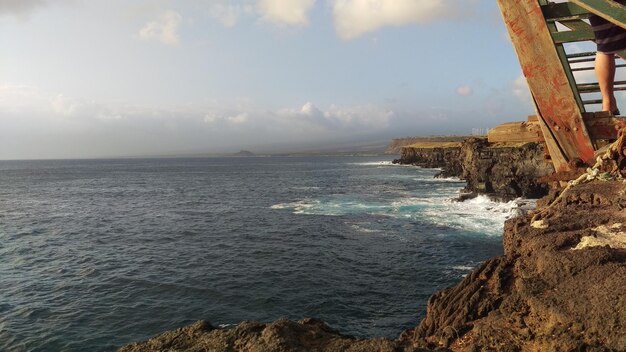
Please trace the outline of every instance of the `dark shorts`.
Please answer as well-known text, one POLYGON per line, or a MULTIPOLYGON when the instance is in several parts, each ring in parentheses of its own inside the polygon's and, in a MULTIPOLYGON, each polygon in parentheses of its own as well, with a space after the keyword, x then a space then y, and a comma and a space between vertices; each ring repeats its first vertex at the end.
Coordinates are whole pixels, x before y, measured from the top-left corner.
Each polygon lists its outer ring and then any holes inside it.
MULTIPOLYGON (((597 49, 598 52, 609 54, 613 54, 619 51, 626 49, 626 29, 620 27, 598 16, 594 15, 589 18, 596 39, 597 49)), ((626 5, 626 0, 614 0, 622 5, 626 5)))

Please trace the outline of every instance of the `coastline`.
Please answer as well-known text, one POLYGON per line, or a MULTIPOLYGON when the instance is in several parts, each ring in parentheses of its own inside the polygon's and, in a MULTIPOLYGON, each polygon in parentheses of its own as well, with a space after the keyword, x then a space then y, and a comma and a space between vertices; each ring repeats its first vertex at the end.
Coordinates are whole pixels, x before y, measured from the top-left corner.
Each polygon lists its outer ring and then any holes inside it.
POLYGON ((409 145, 402 148, 401 157, 392 162, 399 164, 420 166, 430 168, 441 168, 440 177, 458 177, 467 183, 465 189, 466 193, 487 194, 493 198, 505 201, 520 197, 527 198, 540 198, 548 194, 549 184, 545 179, 554 172, 552 165, 545 162, 545 153, 541 144, 533 142, 527 143, 489 143, 486 138, 477 138, 473 137, 460 142, 420 143, 409 145))
POLYGON ((205 322, 198 322, 187 327, 164 333, 149 340, 123 347, 119 351, 197 350, 228 351, 429 351, 437 350, 470 351, 485 349, 498 351, 579 350, 601 351, 626 350, 626 308, 626 299, 617 293, 626 286, 626 246, 620 239, 625 238, 626 222, 626 189, 622 181, 594 182, 573 186, 564 196, 558 197, 560 190, 553 190, 538 202, 537 209, 506 221, 503 237, 505 254, 488 260, 455 286, 437 292, 429 299, 427 314, 418 326, 401 333, 397 339, 357 339, 341 334, 316 319, 306 319, 296 322, 281 320, 270 323, 244 322, 235 327, 217 330, 205 322))

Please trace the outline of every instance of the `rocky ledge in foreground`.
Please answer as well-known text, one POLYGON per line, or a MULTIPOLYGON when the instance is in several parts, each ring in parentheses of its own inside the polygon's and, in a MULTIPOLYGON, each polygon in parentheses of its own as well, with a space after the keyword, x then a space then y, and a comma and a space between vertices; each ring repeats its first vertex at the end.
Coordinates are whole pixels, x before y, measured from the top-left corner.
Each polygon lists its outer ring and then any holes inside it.
POLYGON ((311 319, 306 319, 296 322, 285 320, 280 320, 267 324, 255 322, 244 322, 233 328, 227 329, 214 328, 210 324, 203 321, 199 321, 189 326, 165 333, 142 343, 135 343, 122 348, 119 352, 164 351, 199 351, 224 352, 228 351, 257 352, 317 351, 336 352, 366 352, 370 351, 391 352, 397 351, 398 342, 385 339, 357 340, 351 337, 342 335, 319 320, 311 319))
POLYGON ((504 236, 505 255, 490 260, 463 280, 459 285, 439 292, 430 298, 427 316, 416 329, 404 333, 401 339, 414 345, 431 348, 444 347, 456 351, 492 350, 497 351, 626 351, 626 184, 621 181, 586 183, 572 188, 558 198, 554 194, 541 200, 544 204, 534 214, 506 221, 504 236))
POLYGON ((158 336, 148 341, 127 346, 119 351, 265 351, 269 352, 298 351, 483 351, 626 351, 626 183, 619 181, 594 182, 572 187, 559 198, 555 192, 543 199, 535 212, 506 222, 504 236, 504 255, 487 261, 456 286, 440 291, 429 299, 427 316, 417 328, 402 333, 395 341, 383 339, 358 340, 338 333, 319 321, 311 319, 294 322, 281 320, 268 324, 246 322, 229 329, 216 329, 202 322, 158 336))

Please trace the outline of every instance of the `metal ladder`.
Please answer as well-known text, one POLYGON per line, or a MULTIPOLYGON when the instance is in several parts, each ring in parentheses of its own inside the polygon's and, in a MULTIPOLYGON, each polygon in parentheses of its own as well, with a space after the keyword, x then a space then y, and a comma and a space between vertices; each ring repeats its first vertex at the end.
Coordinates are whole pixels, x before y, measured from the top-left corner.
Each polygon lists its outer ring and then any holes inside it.
MULTIPOLYGON (((601 92, 597 82, 591 83, 577 83, 574 72, 593 71, 594 67, 588 64, 595 62, 595 51, 568 53, 564 44, 584 42, 594 42, 594 37, 590 24, 584 20, 593 14, 582 7, 571 2, 557 3, 553 3, 543 0, 539 1, 545 19, 562 62, 570 79, 572 89, 575 95, 580 108, 585 113, 587 106, 601 104, 602 99, 583 99, 583 95, 588 96, 591 94, 601 92)), ((626 90, 626 81, 615 81, 614 91, 622 91, 626 90)), ((626 58, 626 50, 617 54, 616 58, 621 57, 626 58)), ((615 65, 617 69, 626 67, 626 63, 620 63, 615 65)))
MULTIPOLYGON (((587 128, 591 123, 596 131, 599 120, 590 121, 596 115, 587 113, 587 107, 601 103, 600 99, 587 98, 593 93, 599 92, 599 83, 577 83, 575 72, 594 70, 593 66, 584 64, 595 62, 595 52, 567 52, 566 44, 595 40, 590 26, 585 20, 593 13, 626 28, 626 7, 618 4, 611 0, 572 0, 560 3, 552 3, 547 0, 497 0, 506 26, 517 54, 535 104, 537 115, 549 154, 557 172, 572 170, 577 159, 592 165, 594 158, 594 141, 587 128)), ((603 124, 616 130, 623 121, 612 116, 604 116, 603 124)), ((615 91, 626 90, 626 81, 620 81, 615 84, 615 91)), ((626 67, 625 63, 619 63, 619 67, 626 67)))

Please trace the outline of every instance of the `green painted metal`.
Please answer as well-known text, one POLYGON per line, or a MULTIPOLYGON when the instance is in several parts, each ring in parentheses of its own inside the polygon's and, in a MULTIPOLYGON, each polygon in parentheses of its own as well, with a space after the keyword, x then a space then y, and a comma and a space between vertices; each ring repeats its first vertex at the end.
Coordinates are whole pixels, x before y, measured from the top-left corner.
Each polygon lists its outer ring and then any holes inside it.
POLYGON ((570 0, 570 2, 583 8, 590 12, 606 19, 611 22, 624 28, 626 28, 626 7, 612 0, 570 0))
POLYGON ((561 44, 573 42, 587 41, 594 40, 594 36, 593 32, 590 27, 585 29, 556 32, 552 32, 552 36, 555 44, 561 44))
POLYGON ((546 20, 550 21, 559 19, 580 18, 585 18, 589 17, 589 11, 573 3, 566 2, 564 3, 556 3, 542 4, 542 11, 546 20))
MULTIPOLYGON (((567 76, 578 105, 582 112, 586 112, 585 105, 596 104, 598 100, 583 100, 581 94, 600 91, 596 84, 590 85, 577 85, 573 72, 577 71, 592 70, 591 67, 571 69, 571 65, 576 63, 591 62, 595 61, 595 52, 591 52, 576 54, 566 54, 562 44, 585 41, 591 41, 595 39, 591 26, 584 20, 593 14, 603 17, 610 21, 626 28, 626 7, 616 3, 612 0, 572 0, 561 3, 553 3, 546 0, 537 0, 541 6, 543 15, 548 25, 560 59, 567 76), (558 31, 557 23, 569 29, 558 31)), ((626 50, 617 54, 626 59, 626 50)), ((620 86, 617 90, 623 90, 620 86)))

